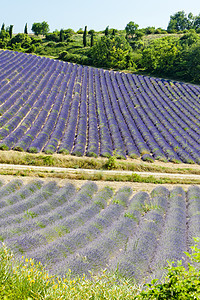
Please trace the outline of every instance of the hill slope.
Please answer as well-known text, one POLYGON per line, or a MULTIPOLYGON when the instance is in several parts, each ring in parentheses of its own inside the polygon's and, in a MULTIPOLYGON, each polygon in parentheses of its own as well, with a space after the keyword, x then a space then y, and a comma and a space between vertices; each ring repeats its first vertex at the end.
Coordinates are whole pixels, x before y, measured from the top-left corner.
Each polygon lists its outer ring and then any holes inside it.
POLYGON ((199 118, 200 106, 199 97, 200 87, 192 85, 144 76, 110 71, 58 61, 26 54, 8 51, 1 51, 0 56, 0 68, 1 72, 0 91, 0 149, 12 149, 21 151, 55 153, 69 153, 80 156, 84 155, 91 156, 108 156, 114 154, 120 158, 133 157, 141 157, 145 160, 159 159, 165 161, 200 163, 200 145, 199 140, 200 122, 199 118))

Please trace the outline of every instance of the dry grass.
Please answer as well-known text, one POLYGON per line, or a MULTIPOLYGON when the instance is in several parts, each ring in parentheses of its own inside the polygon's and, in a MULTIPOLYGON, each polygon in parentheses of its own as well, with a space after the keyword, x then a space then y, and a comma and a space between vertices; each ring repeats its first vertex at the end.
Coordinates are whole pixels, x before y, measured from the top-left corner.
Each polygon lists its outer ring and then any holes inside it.
MULTIPOLYGON (((10 164, 34 166, 49 166, 79 169, 89 169, 102 170, 106 169, 106 162, 109 160, 106 158, 78 157, 67 155, 59 154, 47 155, 43 153, 33 154, 24 152, 10 151, 0 151, 0 164, 10 164)), ((114 170, 124 170, 136 172, 151 172, 168 173, 189 174, 193 174, 200 175, 200 165, 178 164, 170 163, 166 163, 158 161, 151 163, 144 162, 140 159, 132 159, 128 158, 127 160, 116 160, 115 163, 114 170)))

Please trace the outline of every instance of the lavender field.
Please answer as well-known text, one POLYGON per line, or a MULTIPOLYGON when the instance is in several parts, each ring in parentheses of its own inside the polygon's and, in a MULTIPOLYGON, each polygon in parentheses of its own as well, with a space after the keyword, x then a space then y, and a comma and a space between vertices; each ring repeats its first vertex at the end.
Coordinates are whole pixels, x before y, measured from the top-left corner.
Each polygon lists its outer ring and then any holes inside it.
POLYGON ((90 275, 89 270, 96 273, 106 268, 111 271, 117 270, 123 276, 141 281, 144 277, 149 278, 162 276, 167 260, 175 261, 186 258, 184 251, 188 251, 193 244, 193 237, 200 237, 200 187, 191 185, 186 192, 180 186, 169 190, 162 186, 158 186, 149 194, 145 192, 139 192, 134 195, 130 187, 125 186, 115 191, 108 187, 99 190, 96 183, 88 181, 77 190, 73 184, 69 183, 60 188, 55 181, 46 183, 40 180, 36 180, 24 185, 22 180, 17 179, 5 184, 0 181, 0 240, 12 249, 17 257, 30 257, 45 264, 52 274, 64 275, 70 268, 73 276, 85 274, 90 275))
POLYGON ((114 153, 119 159, 128 157, 135 158, 140 157, 144 160, 155 160, 190 163, 200 163, 200 145, 199 141, 200 123, 199 115, 200 111, 200 87, 195 85, 154 78, 153 77, 109 71, 55 60, 6 50, 0 52, 0 149, 11 149, 21 151, 53 153, 62 153, 80 156, 102 156, 106 157, 114 153))

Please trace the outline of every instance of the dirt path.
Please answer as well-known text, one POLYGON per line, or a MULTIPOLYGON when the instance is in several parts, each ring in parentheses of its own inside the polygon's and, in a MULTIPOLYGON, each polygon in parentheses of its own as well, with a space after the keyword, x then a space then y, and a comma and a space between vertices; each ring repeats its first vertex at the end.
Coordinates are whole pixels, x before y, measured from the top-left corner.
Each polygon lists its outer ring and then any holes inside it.
POLYGON ((59 172, 75 174, 81 173, 94 174, 103 174, 101 173, 108 175, 119 175, 123 174, 126 175, 137 174, 141 176, 153 176, 156 178, 160 178, 164 177, 171 178, 177 178, 182 179, 186 178, 195 179, 199 179, 200 181, 200 175, 193 174, 189 174, 169 173, 165 173, 145 172, 139 172, 135 171, 135 172, 131 171, 117 170, 105 170, 85 169, 75 169, 71 168, 51 167, 40 166, 20 165, 4 164, 0 164, 0 169, 3 170, 29 170, 42 171, 55 172, 59 172))
MULTIPOLYGON (((38 171, 59 172, 75 174, 82 173, 87 173, 94 174, 101 173, 117 175, 118 174, 123 174, 130 175, 134 173, 131 171, 103 170, 77 169, 63 168, 55 167, 33 166, 20 165, 0 164, 0 170, 31 170, 38 171)), ((149 183, 131 182, 109 181, 95 181, 97 184, 99 189, 104 187, 109 186, 116 190, 123 186, 130 186, 132 189, 134 194, 139 191, 151 192, 159 184, 149 183)), ((85 182, 85 180, 62 179, 58 178, 52 178, 48 177, 48 174, 45 178, 31 177, 27 176, 23 177, 22 176, 4 175, 0 175, 0 180, 6 183, 14 179, 18 178, 24 181, 25 184, 35 179, 45 181, 43 182, 55 181, 61 186, 65 185, 67 182, 71 182, 79 189, 85 182)), ((134 172, 136 174, 143 176, 149 176, 151 175, 157 178, 167 177, 172 178, 182 178, 199 179, 200 181, 200 175, 188 174, 178 174, 162 173, 140 172, 134 172)), ((162 184, 170 190, 178 184, 162 184)), ((191 184, 181 184, 185 192, 191 184)))

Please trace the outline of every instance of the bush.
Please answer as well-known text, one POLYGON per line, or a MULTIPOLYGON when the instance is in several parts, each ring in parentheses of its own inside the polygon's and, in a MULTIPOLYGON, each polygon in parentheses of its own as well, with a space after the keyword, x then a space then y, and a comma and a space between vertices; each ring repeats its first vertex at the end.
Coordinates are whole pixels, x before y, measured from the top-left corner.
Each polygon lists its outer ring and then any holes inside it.
MULTIPOLYGON (((168 272, 166 276, 165 281, 162 283, 157 284, 157 279, 152 281, 151 283, 146 285, 147 289, 140 294, 139 299, 157 299, 161 300, 168 299, 180 299, 184 300, 193 299, 199 299, 200 291, 200 278, 199 274, 200 260, 200 250, 196 245, 192 248, 192 254, 186 253, 191 263, 188 264, 188 270, 182 265, 182 261, 178 262, 177 266, 174 266, 174 262, 170 262, 167 268, 168 272)), ((196 242, 199 242, 199 239, 195 239, 196 242)))
POLYGON ((47 33, 46 36, 46 40, 48 41, 59 42, 60 38, 58 33, 47 33))
POLYGON ((32 42, 31 38, 26 34, 20 33, 18 34, 11 39, 11 45, 15 44, 15 45, 20 43, 22 47, 27 49, 28 48, 29 48, 32 42))
POLYGON ((80 28, 77 32, 77 34, 83 34, 84 32, 82 28, 80 28))
POLYGON ((58 59, 69 62, 85 65, 89 65, 90 63, 90 58, 87 57, 89 56, 78 54, 70 53, 66 51, 64 51, 60 53, 58 59))

